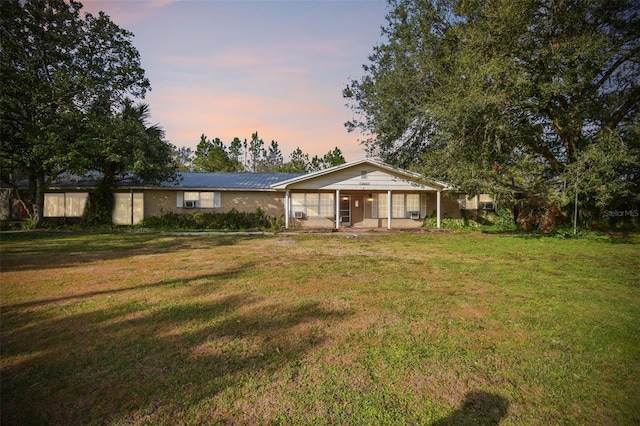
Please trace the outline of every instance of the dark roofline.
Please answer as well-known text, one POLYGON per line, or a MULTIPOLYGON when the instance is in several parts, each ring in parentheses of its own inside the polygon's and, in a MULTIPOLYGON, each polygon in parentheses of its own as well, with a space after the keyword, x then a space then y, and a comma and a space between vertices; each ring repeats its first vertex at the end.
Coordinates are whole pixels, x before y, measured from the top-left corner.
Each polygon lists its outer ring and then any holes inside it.
MULTIPOLYGON (((231 191, 276 191, 272 187, 280 182, 300 176, 305 173, 289 173, 275 172, 271 173, 235 172, 178 172, 175 180, 169 180, 157 183, 145 182, 134 175, 130 174, 116 178, 113 189, 137 189, 158 190, 167 189, 231 191)), ((78 175, 64 174, 48 182, 48 189, 59 190, 67 189, 78 190, 86 190, 96 188, 103 174, 99 172, 90 172, 84 175, 78 175)), ((16 183, 16 187, 25 188, 29 186, 28 180, 22 180, 16 183)))

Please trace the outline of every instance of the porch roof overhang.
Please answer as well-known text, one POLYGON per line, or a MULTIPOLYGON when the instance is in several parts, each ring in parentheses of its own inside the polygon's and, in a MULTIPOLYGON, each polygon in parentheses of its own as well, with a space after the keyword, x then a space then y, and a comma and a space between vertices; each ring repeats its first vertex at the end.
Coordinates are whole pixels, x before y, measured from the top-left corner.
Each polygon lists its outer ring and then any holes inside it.
POLYGON ((444 182, 426 178, 420 174, 394 167, 382 162, 370 159, 362 159, 314 172, 276 183, 271 188, 278 190, 353 190, 374 192, 378 191, 399 190, 404 191, 408 190, 421 192, 434 191, 439 192, 454 189, 451 185, 444 182))

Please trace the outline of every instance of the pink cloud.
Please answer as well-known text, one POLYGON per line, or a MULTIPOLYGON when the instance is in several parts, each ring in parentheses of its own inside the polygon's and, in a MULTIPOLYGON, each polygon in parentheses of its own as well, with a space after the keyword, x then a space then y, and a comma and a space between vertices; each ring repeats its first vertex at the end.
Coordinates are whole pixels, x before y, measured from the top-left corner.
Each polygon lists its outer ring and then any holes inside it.
POLYGON ((161 9, 173 3, 175 3, 179 0, 130 1, 96 0, 82 0, 83 11, 96 15, 101 11, 103 11, 110 16, 111 20, 120 26, 126 28, 130 25, 144 20, 151 19, 161 9))
POLYGON ((253 132, 258 131, 261 138, 268 144, 272 140, 277 140, 286 158, 298 146, 311 155, 322 155, 337 146, 342 149, 347 159, 355 159, 365 157, 362 149, 358 146, 354 136, 346 132, 342 124, 349 118, 338 113, 333 109, 310 102, 248 94, 228 93, 193 93, 192 89, 175 87, 150 96, 150 102, 157 106, 152 109, 153 116, 167 130, 167 137, 174 145, 190 147, 194 150, 202 133, 211 138, 217 137, 228 144, 234 137, 249 138, 253 132), (316 140, 313 146, 309 146, 309 140, 316 140), (300 131, 300 123, 307 123, 300 131))
MULTIPOLYGON (((227 143, 234 137, 249 138, 256 130, 267 144, 273 139, 278 141, 286 158, 298 145, 310 155, 322 155, 337 145, 349 160, 365 157, 356 135, 348 133, 342 124, 352 117, 341 96, 342 87, 349 77, 360 70, 361 61, 370 50, 371 44, 362 49, 363 22, 353 21, 352 15, 343 12, 348 9, 367 10, 370 6, 351 3, 293 3, 289 7, 277 2, 207 2, 167 0, 146 1, 84 0, 85 10, 95 14, 102 9, 119 25, 135 33, 134 43, 141 53, 142 63, 153 88, 144 101, 151 105, 152 121, 161 124, 173 145, 195 147, 203 132, 209 137, 218 137, 227 143), (295 18, 287 20, 281 18, 295 8, 295 18), (268 22, 277 22, 277 26, 269 26, 268 22)), ((369 24, 377 33, 378 23, 369 24)))

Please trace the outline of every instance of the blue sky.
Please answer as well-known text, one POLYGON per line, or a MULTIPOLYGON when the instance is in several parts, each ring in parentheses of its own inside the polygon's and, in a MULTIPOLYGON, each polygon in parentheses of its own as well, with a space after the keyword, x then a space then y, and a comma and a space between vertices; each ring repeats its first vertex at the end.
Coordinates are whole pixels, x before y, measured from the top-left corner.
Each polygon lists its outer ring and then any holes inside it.
POLYGON ((85 11, 95 14, 102 9, 118 25, 132 32, 152 89, 144 101, 150 105, 153 124, 158 123, 165 129, 167 139, 175 145, 195 148, 203 132, 210 138, 218 137, 228 144, 234 137, 249 138, 255 130, 266 143, 277 140, 285 158, 298 146, 311 155, 321 155, 338 146, 348 161, 363 158, 365 154, 358 141, 359 135, 347 132, 343 124, 353 116, 342 98, 342 90, 349 81, 362 75, 362 68, 375 45, 383 41, 380 35, 387 11, 385 1, 228 1, 206 0, 81 0, 85 11))

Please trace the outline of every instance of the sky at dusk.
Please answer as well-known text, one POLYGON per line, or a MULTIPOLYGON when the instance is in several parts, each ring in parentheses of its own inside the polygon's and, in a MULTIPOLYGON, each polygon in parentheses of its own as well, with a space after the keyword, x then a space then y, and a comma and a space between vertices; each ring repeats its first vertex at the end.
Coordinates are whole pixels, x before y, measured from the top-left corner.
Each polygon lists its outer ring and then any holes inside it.
POLYGON ((96 14, 102 9, 117 25, 134 33, 133 43, 140 53, 142 64, 153 88, 144 100, 150 106, 151 124, 158 124, 166 131, 166 139, 174 145, 195 148, 203 133, 209 138, 220 138, 227 146, 235 136, 249 139, 256 130, 267 146, 273 140, 277 140, 286 162, 296 146, 312 156, 321 156, 335 147, 341 148, 347 162, 366 157, 357 133, 348 133, 343 124, 353 117, 342 96, 342 90, 351 79, 360 77, 374 46, 382 42, 381 33, 387 11, 386 2, 381 0, 290 1, 144 0, 80 0, 84 11, 96 14))

